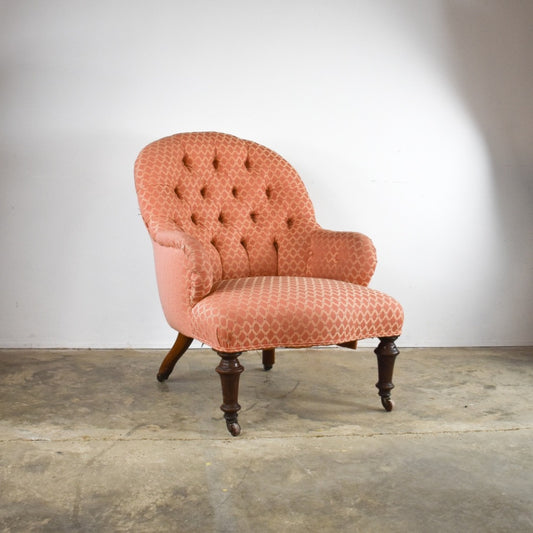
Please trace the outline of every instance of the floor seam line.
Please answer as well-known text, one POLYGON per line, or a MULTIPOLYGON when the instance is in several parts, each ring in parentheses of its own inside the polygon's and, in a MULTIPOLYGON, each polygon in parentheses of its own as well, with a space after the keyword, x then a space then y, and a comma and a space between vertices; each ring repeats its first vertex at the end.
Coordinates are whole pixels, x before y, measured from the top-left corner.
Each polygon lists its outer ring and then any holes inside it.
POLYGON ((267 440, 278 439, 282 440, 293 439, 317 439, 340 438, 368 438, 394 436, 394 437, 413 436, 450 435, 459 435, 479 433, 500 433, 520 431, 532 431, 533 427, 517 427, 515 428, 487 429, 471 430, 453 430, 429 432, 376 433, 360 434, 341 434, 293 435, 250 437, 246 437, 239 439, 225 437, 217 438, 152 438, 148 437, 144 438, 111 437, 93 438, 72 438, 56 439, 40 438, 26 439, 22 438, 6 439, 0 439, 0 444, 23 442, 29 443, 33 442, 60 443, 76 442, 80 443, 97 442, 139 442, 143 441, 160 442, 197 442, 201 441, 212 442, 238 442, 258 440, 267 440))

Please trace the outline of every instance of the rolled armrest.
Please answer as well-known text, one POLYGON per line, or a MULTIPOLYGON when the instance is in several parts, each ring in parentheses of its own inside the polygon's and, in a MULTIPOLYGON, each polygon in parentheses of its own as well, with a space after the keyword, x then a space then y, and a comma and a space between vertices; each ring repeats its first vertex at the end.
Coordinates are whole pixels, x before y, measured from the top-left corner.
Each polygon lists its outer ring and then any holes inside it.
POLYGON ((312 277, 335 279, 367 286, 375 270, 377 262, 375 248, 370 238, 360 233, 331 231, 320 228, 314 231, 311 236, 311 251, 308 263, 307 273, 312 277))
MULTIPOLYGON (((157 245, 174 249, 180 252, 177 256, 177 260, 183 263, 175 274, 175 283, 181 285, 181 290, 185 289, 188 294, 188 300, 191 307, 212 291, 213 283, 219 279, 221 274, 214 257, 210 254, 210 250, 196 238, 178 229, 166 226, 158 228, 151 236, 157 245)), ((165 268, 165 264, 158 266, 165 268)))

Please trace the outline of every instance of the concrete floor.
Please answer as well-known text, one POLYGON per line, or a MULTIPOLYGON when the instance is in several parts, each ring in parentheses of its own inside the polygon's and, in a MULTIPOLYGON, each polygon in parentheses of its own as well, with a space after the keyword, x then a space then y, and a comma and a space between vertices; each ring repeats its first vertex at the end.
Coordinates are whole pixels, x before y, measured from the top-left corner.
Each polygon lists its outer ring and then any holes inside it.
POLYGON ((259 352, 249 352, 240 358, 246 370, 241 377, 241 437, 230 438, 222 418, 219 379, 214 370, 219 357, 209 350, 194 350, 185 355, 166 384, 159 384, 154 377, 164 352, 123 350, 103 351, 0 350, 0 531, 58 531, 297 532, 484 532, 533 531, 533 415, 531 393, 533 378, 533 348, 487 349, 403 349, 397 361, 393 413, 383 411, 375 388, 376 366, 372 350, 313 349, 279 351, 273 371, 263 372, 259 352))

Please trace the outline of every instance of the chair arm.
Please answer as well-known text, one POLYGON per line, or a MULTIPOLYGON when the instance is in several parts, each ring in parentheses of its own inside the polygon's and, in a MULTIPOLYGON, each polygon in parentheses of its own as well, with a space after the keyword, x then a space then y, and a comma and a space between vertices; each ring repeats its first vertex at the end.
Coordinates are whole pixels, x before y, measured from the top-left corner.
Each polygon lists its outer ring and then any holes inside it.
MULTIPOLYGON (((221 275, 213 258, 204 244, 194 237, 169 224, 157 226, 152 234, 152 238, 155 244, 164 247, 173 249, 178 252, 177 256, 173 253, 174 260, 166 265, 156 265, 158 273, 161 268, 165 268, 177 263, 181 263, 178 268, 174 267, 172 275, 177 288, 182 293, 184 288, 187 293, 187 300, 191 307, 211 292, 213 285, 221 275)), ((155 260, 158 261, 158 255, 155 260)))
POLYGON ((367 286, 375 270, 377 262, 375 249, 371 239, 361 233, 332 231, 319 228, 313 232, 311 236, 310 255, 308 261, 307 271, 309 276, 341 280, 367 286))

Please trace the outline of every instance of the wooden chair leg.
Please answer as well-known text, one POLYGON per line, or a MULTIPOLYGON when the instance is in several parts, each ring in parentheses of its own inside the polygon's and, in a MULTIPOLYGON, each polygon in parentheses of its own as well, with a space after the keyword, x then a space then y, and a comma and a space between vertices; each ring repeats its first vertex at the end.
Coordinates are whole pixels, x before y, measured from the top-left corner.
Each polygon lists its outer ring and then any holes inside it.
POLYGON ((398 337, 394 336, 392 337, 380 337, 380 343, 374 351, 377 357, 378 363, 378 382, 375 384, 378 389, 382 404, 386 411, 391 411, 395 405, 391 399, 391 391, 394 387, 392 380, 395 360, 399 352, 394 342, 398 337))
POLYGON ((262 363, 265 371, 271 370, 275 362, 275 348, 271 348, 273 349, 266 349, 262 351, 262 363))
POLYGON ((350 341, 338 344, 338 346, 347 348, 355 350, 357 349, 357 340, 353 340, 355 341, 350 341))
POLYGON ((173 370, 176 363, 186 351, 189 347, 193 340, 193 339, 179 333, 177 338, 173 346, 168 353, 160 366, 157 376, 158 381, 161 382, 165 381, 169 377, 173 370))
POLYGON ((241 408, 238 402, 239 381, 240 375, 244 370, 238 359, 242 352, 231 353, 217 352, 221 359, 220 364, 216 367, 216 372, 220 375, 223 399, 223 402, 220 408, 224 413, 227 427, 232 436, 237 436, 241 433, 241 428, 238 422, 238 412, 241 408))

